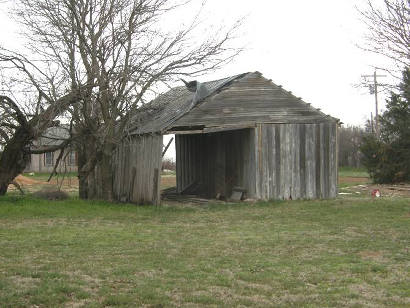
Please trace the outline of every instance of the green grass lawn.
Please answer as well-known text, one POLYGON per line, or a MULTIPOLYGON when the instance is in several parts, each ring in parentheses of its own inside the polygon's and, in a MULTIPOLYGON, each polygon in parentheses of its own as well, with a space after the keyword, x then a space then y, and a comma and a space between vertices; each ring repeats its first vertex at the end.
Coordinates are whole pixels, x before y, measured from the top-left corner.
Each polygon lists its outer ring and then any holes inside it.
MULTIPOLYGON (((31 173, 23 173, 24 176, 31 178, 35 180, 42 181, 47 181, 50 175, 50 173, 35 173, 32 175, 29 174, 31 173)), ((77 178, 78 173, 76 172, 68 172, 64 174, 63 173, 56 175, 53 176, 53 179, 57 179, 55 178, 61 179, 64 175, 64 178, 77 178)))
POLYGON ((88 202, 72 199, 61 202, 43 201, 15 195, 0 198, 0 307, 103 307, 107 306, 186 307, 210 306, 289 307, 345 306, 349 307, 390 306, 404 307, 410 305, 410 199, 342 199, 323 201, 300 201, 193 207, 154 207, 88 202))
POLYGON ((369 177, 369 175, 366 169, 364 168, 343 167, 339 167, 339 176, 346 177, 369 177))
POLYGON ((343 189, 349 187, 359 185, 364 185, 372 183, 371 178, 370 180, 369 175, 365 168, 340 167, 339 166, 338 175, 339 173, 339 178, 338 185, 339 189, 343 189))

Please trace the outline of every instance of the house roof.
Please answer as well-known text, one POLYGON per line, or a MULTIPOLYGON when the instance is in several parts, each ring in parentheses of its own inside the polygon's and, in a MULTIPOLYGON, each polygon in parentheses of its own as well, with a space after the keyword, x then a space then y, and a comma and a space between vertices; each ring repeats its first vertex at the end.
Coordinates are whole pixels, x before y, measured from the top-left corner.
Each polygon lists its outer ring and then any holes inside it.
POLYGON ((69 130, 69 126, 63 124, 59 126, 49 127, 39 139, 34 142, 34 147, 39 146, 51 146, 60 145, 64 140, 69 138, 70 136, 69 130))
POLYGON ((198 82, 190 83, 197 86, 190 90, 185 86, 176 87, 161 95, 149 103, 139 108, 137 113, 132 118, 128 133, 132 134, 161 133, 195 130, 207 130, 218 127, 252 126, 258 123, 301 123, 338 122, 338 120, 307 104, 299 98, 263 77, 259 72, 241 74, 221 79, 202 83, 198 82))

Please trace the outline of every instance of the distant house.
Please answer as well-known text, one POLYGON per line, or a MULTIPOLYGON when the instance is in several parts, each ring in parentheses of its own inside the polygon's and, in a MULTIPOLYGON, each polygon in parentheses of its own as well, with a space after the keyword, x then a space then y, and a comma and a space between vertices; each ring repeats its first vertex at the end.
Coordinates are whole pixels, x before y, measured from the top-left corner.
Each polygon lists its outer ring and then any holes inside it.
POLYGON ((264 77, 257 71, 238 75, 219 80, 201 83, 194 81, 172 89, 143 107, 133 119, 127 138, 123 140, 114 155, 114 195, 118 200, 139 203, 158 203, 160 196, 160 178, 158 174, 161 167, 162 138, 166 134, 176 134, 176 162, 177 192, 181 194, 195 194, 213 198, 218 197, 231 197, 234 191, 243 191, 246 197, 265 200, 276 199, 301 199, 334 198, 337 194, 337 132, 339 120, 325 114, 264 77))
MULTIPOLYGON (((46 173, 52 172, 57 160, 61 150, 56 150, 58 151, 39 154, 31 154, 30 161, 25 170, 25 172, 46 173)), ((44 146, 54 146, 60 144, 62 140, 69 137, 69 134, 67 129, 63 127, 52 127, 47 130, 43 137, 34 142, 33 149, 44 146)), ((61 160, 57 169, 57 172, 73 172, 77 171, 77 153, 73 150, 66 150, 63 157, 61 160)))

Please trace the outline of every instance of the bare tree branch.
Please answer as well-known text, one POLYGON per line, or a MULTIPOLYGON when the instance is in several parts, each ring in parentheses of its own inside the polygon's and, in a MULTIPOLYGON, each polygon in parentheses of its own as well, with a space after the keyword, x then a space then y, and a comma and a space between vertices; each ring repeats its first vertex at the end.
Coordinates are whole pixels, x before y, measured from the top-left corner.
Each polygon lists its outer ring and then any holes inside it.
POLYGON ((50 181, 54 174, 55 175, 57 172, 56 171, 60 163, 60 162, 64 155, 64 152, 65 148, 62 148, 58 156, 53 168, 52 172, 51 172, 49 177, 47 181, 48 182, 50 181))
POLYGON ((383 0, 381 8, 371 0, 367 0, 367 4, 366 8, 358 10, 362 17, 363 22, 367 25, 368 31, 366 38, 367 43, 359 47, 366 51, 381 55, 395 62, 398 67, 398 71, 402 71, 403 67, 410 67, 410 0, 383 0))

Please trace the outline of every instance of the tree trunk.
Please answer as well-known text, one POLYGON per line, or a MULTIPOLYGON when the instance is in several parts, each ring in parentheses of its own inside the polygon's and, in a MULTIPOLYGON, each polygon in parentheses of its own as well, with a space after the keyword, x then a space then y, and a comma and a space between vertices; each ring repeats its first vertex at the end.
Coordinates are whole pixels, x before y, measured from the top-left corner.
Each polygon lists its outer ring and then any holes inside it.
POLYGON ((102 157, 100 166, 99 171, 99 175, 101 178, 101 190, 100 190, 102 194, 100 198, 107 201, 112 201, 114 200, 113 195, 113 182, 112 157, 112 152, 111 147, 107 146, 105 150, 102 157))
POLYGON ((77 148, 78 162, 77 160, 78 168, 79 189, 79 198, 82 199, 88 199, 88 172, 85 172, 84 168, 87 162, 87 155, 86 151, 83 146, 78 146, 77 148))
POLYGON ((77 148, 78 154, 78 167, 79 189, 79 197, 82 199, 99 199, 109 201, 113 201, 113 181, 112 158, 112 153, 115 145, 109 144, 105 145, 101 155, 96 155, 97 149, 89 144, 80 144, 77 148))
POLYGON ((23 150, 28 148, 31 138, 30 131, 23 127, 20 127, 9 141, 6 146, 0 158, 0 195, 5 195, 8 189, 9 184, 13 182, 14 178, 23 172, 29 160, 29 154, 23 150))
POLYGON ((98 199, 108 201, 113 201, 113 172, 111 164, 112 157, 107 153, 110 153, 108 147, 106 147, 107 152, 102 154, 101 157, 98 157, 98 161, 93 169, 87 177, 87 199, 98 199))

